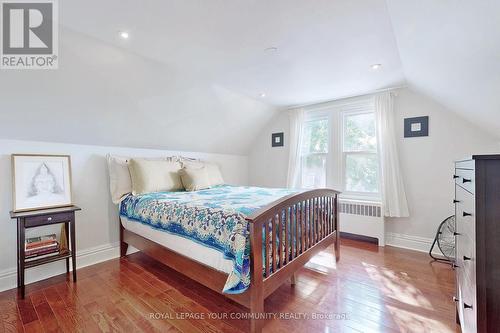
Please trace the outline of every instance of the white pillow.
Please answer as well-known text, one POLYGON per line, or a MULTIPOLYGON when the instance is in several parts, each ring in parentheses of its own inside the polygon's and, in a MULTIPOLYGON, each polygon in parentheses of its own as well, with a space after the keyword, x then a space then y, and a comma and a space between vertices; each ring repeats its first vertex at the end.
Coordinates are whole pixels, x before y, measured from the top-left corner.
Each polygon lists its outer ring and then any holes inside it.
POLYGON ((128 168, 129 158, 120 156, 114 156, 108 154, 107 157, 108 166, 110 181, 110 191, 112 200, 114 204, 119 204, 122 198, 126 195, 132 192, 132 184, 129 170, 128 168))
POLYGON ((179 171, 180 176, 184 187, 187 191, 195 191, 210 188, 210 184, 206 167, 200 168, 184 168, 179 171))
POLYGON ((148 193, 166 191, 173 191, 182 190, 183 188, 180 176, 178 172, 181 168, 181 163, 165 160, 158 160, 138 159, 132 158, 128 165, 132 182, 132 195, 138 195, 148 193))
MULTIPOLYGON (((107 158, 110 181, 110 190, 112 202, 116 204, 120 203, 124 196, 132 192, 132 181, 128 165, 132 157, 127 157, 115 155, 107 154, 107 158)), ((158 157, 144 158, 145 160, 158 161, 175 161, 179 162, 181 158, 172 156, 173 157, 158 157)))
POLYGON ((205 167, 207 171, 210 186, 221 185, 225 183, 221 173, 220 169, 217 164, 209 162, 194 160, 183 158, 182 161, 182 166, 187 169, 199 169, 205 167))

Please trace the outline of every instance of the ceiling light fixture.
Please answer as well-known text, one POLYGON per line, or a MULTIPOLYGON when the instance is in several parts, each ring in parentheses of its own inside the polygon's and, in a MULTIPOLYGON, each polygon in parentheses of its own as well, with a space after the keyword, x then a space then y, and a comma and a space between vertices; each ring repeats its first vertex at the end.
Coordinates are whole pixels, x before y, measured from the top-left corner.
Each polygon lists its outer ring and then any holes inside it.
POLYGON ((381 68, 382 66, 382 64, 373 64, 369 67, 373 70, 377 70, 381 68))
POLYGON ((120 32, 120 37, 123 39, 128 39, 129 37, 129 33, 125 31, 121 31, 123 32, 120 32))
POLYGON ((265 98, 266 97, 266 93, 262 92, 262 94, 261 92, 259 96, 262 98, 265 98))
POLYGON ((278 48, 276 47, 270 47, 266 48, 263 50, 267 53, 273 53, 278 51, 278 48))

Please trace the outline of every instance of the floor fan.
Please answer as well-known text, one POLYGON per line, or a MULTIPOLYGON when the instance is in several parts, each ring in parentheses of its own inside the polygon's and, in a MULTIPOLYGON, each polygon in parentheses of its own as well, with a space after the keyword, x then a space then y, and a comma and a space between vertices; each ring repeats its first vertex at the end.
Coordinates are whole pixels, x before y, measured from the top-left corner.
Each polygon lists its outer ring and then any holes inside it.
POLYGON ((439 226, 435 237, 429 252, 430 257, 436 261, 451 263, 453 263, 455 259, 455 217, 454 215, 445 219, 439 226), (432 253, 436 244, 444 257, 444 258, 437 257, 432 253))

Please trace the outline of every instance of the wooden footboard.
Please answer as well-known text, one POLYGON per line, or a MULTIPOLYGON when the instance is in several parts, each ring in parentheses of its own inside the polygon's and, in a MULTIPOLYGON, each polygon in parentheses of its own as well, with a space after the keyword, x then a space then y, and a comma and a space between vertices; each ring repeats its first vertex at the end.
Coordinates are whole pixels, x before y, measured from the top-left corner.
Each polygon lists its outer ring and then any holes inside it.
MULTIPOLYGON (((339 192, 327 189, 318 189, 287 196, 267 206, 248 217, 251 247, 251 286, 245 293, 234 295, 222 294, 249 308, 251 313, 251 333, 258 333, 262 331, 264 312, 264 299, 290 278, 316 254, 335 242, 335 257, 339 261, 339 233, 337 205, 337 196, 339 192)), ((121 255, 125 256, 129 244, 140 250, 146 254, 211 289, 220 293, 228 276, 219 271, 176 253, 158 244, 132 232, 124 229, 120 222, 121 255)))
MULTIPOLYGON (((252 274, 250 292, 250 309, 253 314, 263 313, 264 309, 264 299, 274 291, 289 278, 293 278, 293 274, 310 260, 317 253, 335 242, 335 252, 336 262, 340 257, 337 203, 337 196, 339 192, 327 189, 319 189, 288 196, 265 207, 247 218, 250 225, 251 255, 252 274)), ((261 332, 263 322, 258 315, 253 315, 251 322, 251 332, 261 332)))

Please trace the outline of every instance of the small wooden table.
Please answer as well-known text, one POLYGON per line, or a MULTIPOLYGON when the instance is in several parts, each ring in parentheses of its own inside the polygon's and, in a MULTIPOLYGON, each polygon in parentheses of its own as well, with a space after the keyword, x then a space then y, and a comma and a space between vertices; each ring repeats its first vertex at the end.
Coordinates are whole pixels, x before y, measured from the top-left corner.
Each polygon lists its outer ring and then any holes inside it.
POLYGON ((20 289, 22 299, 25 295, 25 271, 26 269, 61 260, 66 259, 66 265, 67 273, 70 273, 70 257, 72 262, 73 281, 76 282, 76 252, 75 229, 75 212, 82 209, 74 205, 66 207, 22 212, 10 212, 11 219, 17 219, 17 284, 20 289), (56 224, 64 223, 66 238, 67 250, 59 252, 59 254, 30 261, 26 261, 25 254, 25 229, 56 224))

